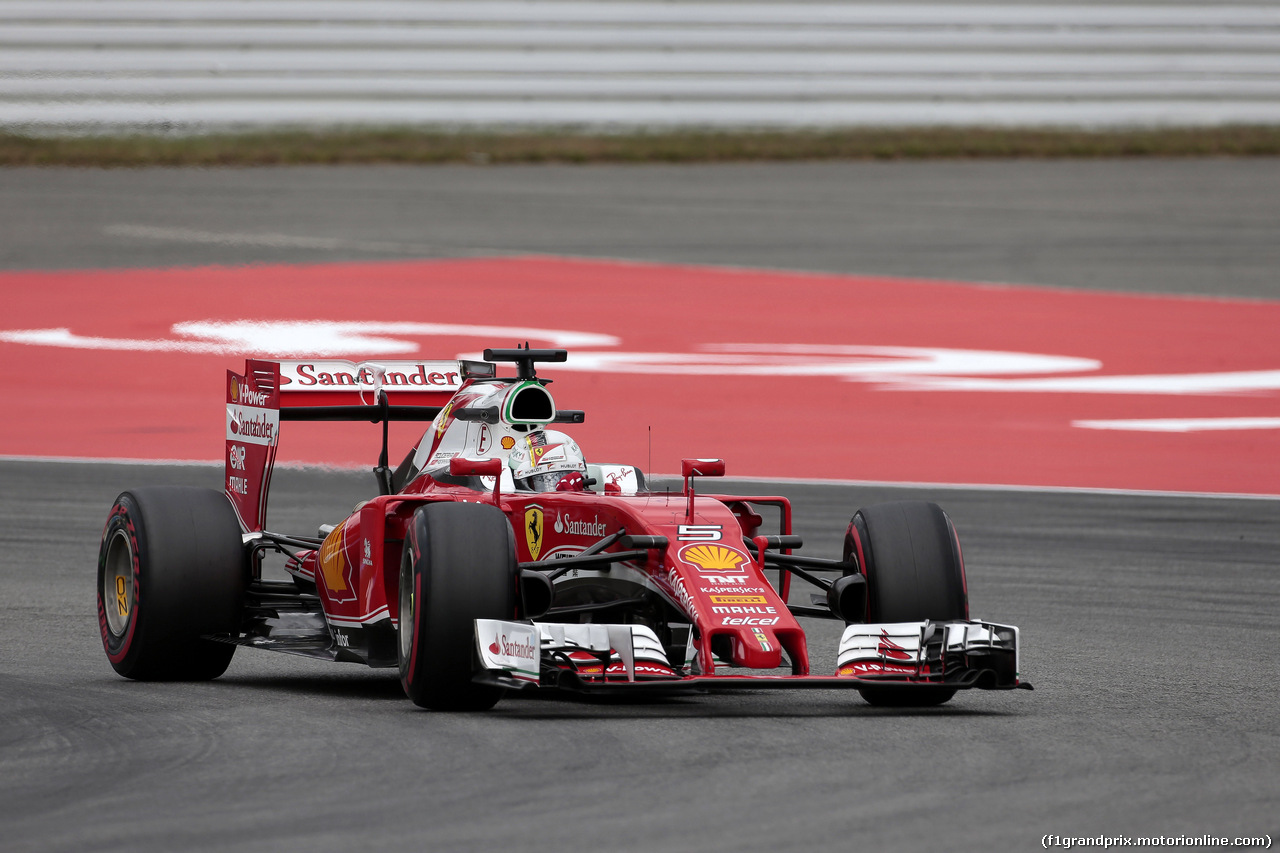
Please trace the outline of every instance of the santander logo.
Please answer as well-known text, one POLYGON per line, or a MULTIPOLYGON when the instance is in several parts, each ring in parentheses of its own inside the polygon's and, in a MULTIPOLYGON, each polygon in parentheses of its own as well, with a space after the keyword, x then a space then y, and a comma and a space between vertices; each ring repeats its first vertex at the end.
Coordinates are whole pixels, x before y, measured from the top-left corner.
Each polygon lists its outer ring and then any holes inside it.
POLYGON ((489 651, 494 654, 530 661, 536 660, 538 651, 533 642, 526 640, 513 640, 503 633, 488 647, 489 651))
POLYGON ((275 424, 264 414, 257 418, 238 418, 233 415, 230 421, 230 431, 237 435, 255 438, 261 438, 269 441, 274 438, 275 424))
POLYGON ((557 512, 553 528, 556 533, 561 534, 588 536, 599 538, 604 537, 608 532, 606 524, 598 521, 598 516, 594 515, 592 521, 573 520, 567 513, 562 514, 557 512))

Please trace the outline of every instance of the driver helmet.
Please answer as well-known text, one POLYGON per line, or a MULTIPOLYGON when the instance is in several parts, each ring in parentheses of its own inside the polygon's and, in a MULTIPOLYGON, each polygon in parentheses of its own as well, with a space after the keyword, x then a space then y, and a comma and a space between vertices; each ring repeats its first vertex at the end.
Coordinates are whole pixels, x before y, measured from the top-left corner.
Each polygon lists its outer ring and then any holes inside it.
POLYGON ((585 459, 577 443, 564 433, 552 430, 534 430, 516 441, 508 456, 508 463, 516 489, 523 491, 543 492, 555 490, 565 484, 584 484, 587 469, 585 459))

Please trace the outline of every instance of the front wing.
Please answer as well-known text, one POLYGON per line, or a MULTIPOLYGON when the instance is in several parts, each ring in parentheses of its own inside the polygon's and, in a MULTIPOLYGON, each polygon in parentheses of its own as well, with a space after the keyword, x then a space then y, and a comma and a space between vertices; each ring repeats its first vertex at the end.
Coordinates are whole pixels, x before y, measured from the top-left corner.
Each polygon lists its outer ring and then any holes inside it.
POLYGON ((836 674, 827 676, 744 672, 697 672, 692 643, 686 642, 684 660, 672 661, 653 630, 640 625, 568 624, 476 620, 477 681, 512 688, 552 688, 581 693, 678 692, 693 690, 749 689, 835 689, 893 685, 905 689, 940 686, 961 689, 1032 689, 1030 684, 1019 679, 1018 628, 984 621, 915 622, 847 625, 839 645, 836 674))

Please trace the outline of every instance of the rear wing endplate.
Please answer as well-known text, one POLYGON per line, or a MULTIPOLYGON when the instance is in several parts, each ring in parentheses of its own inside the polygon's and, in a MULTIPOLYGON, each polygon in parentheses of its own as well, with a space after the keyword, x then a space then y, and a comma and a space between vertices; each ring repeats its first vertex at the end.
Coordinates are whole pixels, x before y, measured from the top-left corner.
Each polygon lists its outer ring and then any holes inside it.
POLYGON ((282 420, 315 421, 364 421, 383 424, 383 446, 376 473, 386 492, 390 481, 387 465, 387 422, 392 421, 431 421, 468 379, 494 377, 496 366, 487 362, 395 360, 356 362, 332 359, 288 360, 273 361, 246 359, 244 374, 227 371, 226 492, 246 533, 260 531, 265 524, 267 499, 282 420))

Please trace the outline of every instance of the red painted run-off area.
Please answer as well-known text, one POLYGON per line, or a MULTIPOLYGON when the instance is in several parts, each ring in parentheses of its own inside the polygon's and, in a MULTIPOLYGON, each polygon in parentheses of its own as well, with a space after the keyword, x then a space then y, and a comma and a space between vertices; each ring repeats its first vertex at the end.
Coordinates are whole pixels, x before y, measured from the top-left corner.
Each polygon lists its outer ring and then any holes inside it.
MULTIPOLYGON (((0 427, 0 456, 219 460, 223 449, 225 370, 243 367, 243 358, 207 343, 185 352, 174 325, 194 321, 345 321, 439 323, 570 330, 615 336, 617 343, 585 347, 596 352, 704 354, 726 344, 748 344, 756 359, 803 345, 827 354, 849 346, 943 348, 1068 356, 1101 362, 1095 369, 1051 375, 1159 375, 1265 371, 1280 368, 1280 304, 1158 297, 908 280, 534 258, 363 264, 0 274, 5 310, 0 326, 3 393, 7 411, 0 427), (169 350, 14 342, 11 332, 66 328, 73 337, 174 343, 169 350)), ((1098 393, 1094 391, 956 390, 833 375, 717 375, 714 366, 683 375, 547 369, 559 407, 586 409, 588 422, 571 430, 591 459, 677 472, 681 456, 724 457, 730 475, 874 481, 1029 485, 1280 494, 1280 432, 1273 428, 1171 432, 1099 430, 1072 425, 1082 420, 1280 417, 1280 393, 1273 388, 1185 393, 1098 393)), ((282 433, 280 461, 373 465, 379 438, 375 425, 287 424, 282 433)), ((511 337, 387 334, 419 348, 393 357, 449 357, 518 342, 511 337)), ((397 425, 392 452, 398 460, 422 426, 397 425)))

